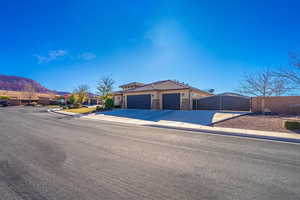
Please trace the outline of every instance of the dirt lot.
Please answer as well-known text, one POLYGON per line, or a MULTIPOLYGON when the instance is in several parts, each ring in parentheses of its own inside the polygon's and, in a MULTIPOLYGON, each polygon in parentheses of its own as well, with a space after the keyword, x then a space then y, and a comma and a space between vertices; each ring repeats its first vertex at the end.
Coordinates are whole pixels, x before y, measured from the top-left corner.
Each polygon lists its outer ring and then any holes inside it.
POLYGON ((247 129, 258 130, 269 131, 284 132, 295 133, 300 133, 300 130, 294 131, 288 130, 283 127, 283 122, 288 119, 291 120, 299 120, 300 122, 300 117, 293 116, 293 117, 289 116, 269 115, 253 114, 249 114, 251 115, 246 115, 221 122, 214 124, 215 127, 221 127, 236 128, 247 129))

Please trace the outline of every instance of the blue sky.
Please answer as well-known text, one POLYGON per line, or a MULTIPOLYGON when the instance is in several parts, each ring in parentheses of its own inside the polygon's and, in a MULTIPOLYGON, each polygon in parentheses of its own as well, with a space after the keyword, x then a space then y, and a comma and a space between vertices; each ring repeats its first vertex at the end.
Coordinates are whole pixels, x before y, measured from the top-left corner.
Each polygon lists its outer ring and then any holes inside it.
POLYGON ((288 61, 288 51, 300 51, 300 1, 289 0, 285 1, 274 0, 270 1, 223 0, 171 0, 167 1, 145 0, 112 0, 108 1, 96 0, 60 0, 42 1, 38 0, 12 1, 1 1, 0 14, 0 74, 24 76, 38 81, 49 89, 65 91, 71 91, 80 84, 88 84, 93 92, 95 90, 97 81, 102 77, 110 75, 116 82, 116 90, 118 85, 133 81, 137 81, 146 83, 159 80, 176 79, 202 89, 215 88, 217 93, 236 89, 242 76, 245 72, 256 72, 265 67, 276 68, 286 65, 288 61))

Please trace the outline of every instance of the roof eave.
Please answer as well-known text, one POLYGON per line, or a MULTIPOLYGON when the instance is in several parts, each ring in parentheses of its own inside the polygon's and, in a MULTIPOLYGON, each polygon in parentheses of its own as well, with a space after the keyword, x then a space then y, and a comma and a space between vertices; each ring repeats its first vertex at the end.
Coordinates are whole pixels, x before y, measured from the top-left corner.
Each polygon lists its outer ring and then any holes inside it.
POLYGON ((129 91, 129 90, 122 92, 125 93, 131 93, 136 92, 134 93, 139 92, 146 92, 157 91, 161 91, 176 90, 187 90, 191 88, 177 88, 175 89, 155 89, 149 90, 151 89, 147 90, 143 90, 135 91, 129 91))

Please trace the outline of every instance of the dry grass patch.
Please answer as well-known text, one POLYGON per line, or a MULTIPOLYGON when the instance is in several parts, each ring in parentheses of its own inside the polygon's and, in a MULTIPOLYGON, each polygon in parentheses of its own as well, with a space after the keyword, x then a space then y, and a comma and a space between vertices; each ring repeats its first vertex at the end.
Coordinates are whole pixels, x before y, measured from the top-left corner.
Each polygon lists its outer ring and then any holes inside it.
POLYGON ((56 108, 60 108, 62 106, 56 105, 48 105, 47 107, 50 109, 56 108))
POLYGON ((96 107, 86 108, 87 107, 83 107, 81 108, 66 109, 65 109, 62 111, 68 112, 80 114, 83 114, 92 112, 96 110, 96 107))

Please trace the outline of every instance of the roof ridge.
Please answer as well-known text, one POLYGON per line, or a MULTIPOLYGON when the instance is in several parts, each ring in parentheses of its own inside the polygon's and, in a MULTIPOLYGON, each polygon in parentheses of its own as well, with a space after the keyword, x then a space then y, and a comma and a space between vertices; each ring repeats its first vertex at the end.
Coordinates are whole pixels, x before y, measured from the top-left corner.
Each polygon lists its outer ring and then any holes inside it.
POLYGON ((145 84, 142 86, 141 87, 147 86, 160 83, 165 82, 170 80, 163 80, 161 81, 156 81, 151 83, 145 84))
POLYGON ((145 85, 146 84, 139 82, 135 81, 133 82, 128 82, 130 83, 120 85, 119 87, 125 86, 133 84, 141 84, 145 85))
POLYGON ((173 82, 179 85, 186 87, 188 89, 192 89, 197 90, 208 94, 212 94, 210 93, 205 91, 197 88, 184 83, 179 82, 175 81, 170 80, 173 82))
MULTIPOLYGON (((190 86, 179 82, 180 81, 176 81, 168 79, 166 80, 156 81, 151 83, 145 84, 144 85, 139 87, 140 88, 148 86, 152 86, 150 87, 154 88, 153 85, 156 84, 157 84, 165 82, 169 82, 168 81, 183 87, 185 87, 185 89, 189 89, 191 88, 190 86)), ((136 88, 132 88, 134 89, 130 89, 127 91, 133 90, 136 88)))
POLYGON ((189 85, 182 83, 178 81, 171 80, 167 80, 170 81, 178 85, 183 86, 187 88, 191 88, 189 85))

